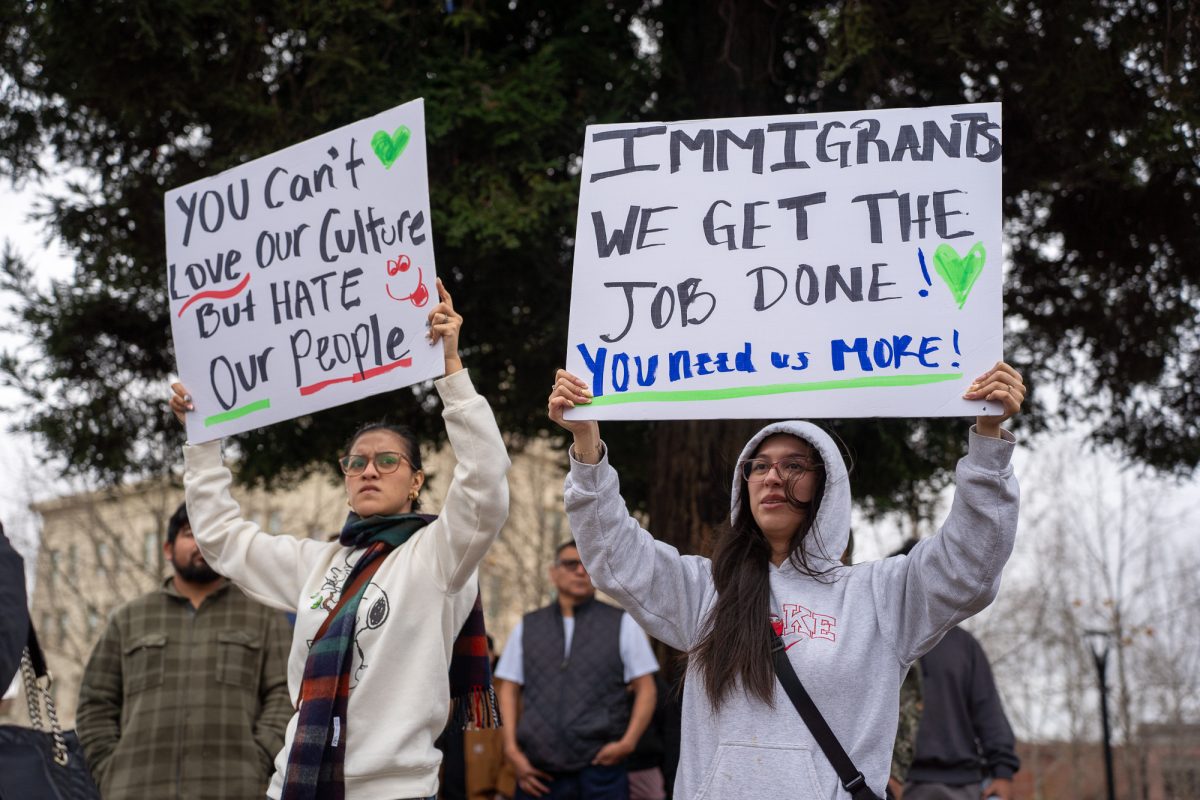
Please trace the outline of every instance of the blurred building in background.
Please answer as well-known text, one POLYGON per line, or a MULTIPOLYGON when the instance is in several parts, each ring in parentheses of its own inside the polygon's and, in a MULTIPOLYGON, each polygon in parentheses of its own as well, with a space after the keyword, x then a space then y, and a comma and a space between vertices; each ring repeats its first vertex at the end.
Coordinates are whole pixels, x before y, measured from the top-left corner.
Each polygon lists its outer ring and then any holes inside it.
MULTIPOLYGON (((1142 726, 1139 731, 1140 753, 1135 754, 1139 773, 1144 777, 1144 784, 1127 769, 1124 748, 1114 747, 1115 794, 1118 800, 1198 800, 1200 796, 1200 724, 1155 724, 1142 726)), ((1017 750, 1023 766, 1014 778, 1013 795, 1021 800, 1106 800, 1106 789, 1102 745, 1098 742, 1077 742, 1056 741, 1040 743, 1018 742, 1017 750)))
MULTIPOLYGON (((171 572, 163 552, 167 519, 184 497, 178 481, 145 481, 106 490, 79 492, 30 506, 42 521, 31 614, 53 675, 58 713, 65 728, 73 726, 81 674, 112 610, 156 587, 171 572)), ((565 455, 537 439, 516 456, 510 476, 511 502, 508 522, 480 570, 480 585, 490 631, 500 646, 523 613, 548 601, 550 586, 545 567, 551 560, 556 545, 570 536, 561 500, 565 455)), ((341 530, 348 510, 341 482, 333 471, 315 474, 289 488, 270 491, 234 487, 244 515, 272 534, 324 539, 341 530)), ((456 463, 449 447, 422 455, 428 480, 422 494, 423 508, 431 513, 440 509, 456 463)), ((18 696, 0 704, 0 721, 27 724, 24 700, 18 696)))

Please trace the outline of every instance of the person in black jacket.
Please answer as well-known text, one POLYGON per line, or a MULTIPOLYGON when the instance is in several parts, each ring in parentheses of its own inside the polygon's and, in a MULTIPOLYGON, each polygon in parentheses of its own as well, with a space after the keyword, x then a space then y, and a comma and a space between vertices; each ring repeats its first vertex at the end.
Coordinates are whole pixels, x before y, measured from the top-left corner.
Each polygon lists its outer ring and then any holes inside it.
POLYGON ((924 707, 917 737, 915 753, 903 794, 904 800, 977 800, 984 798, 1012 799, 1012 776, 1019 768, 1013 732, 1003 710, 987 658, 977 640, 963 629, 951 628, 935 647, 920 659, 924 698, 924 707))
POLYGON ((8 687, 20 664, 22 652, 27 641, 29 621, 23 560, 11 545, 4 532, 3 525, 0 523, 0 695, 8 687))

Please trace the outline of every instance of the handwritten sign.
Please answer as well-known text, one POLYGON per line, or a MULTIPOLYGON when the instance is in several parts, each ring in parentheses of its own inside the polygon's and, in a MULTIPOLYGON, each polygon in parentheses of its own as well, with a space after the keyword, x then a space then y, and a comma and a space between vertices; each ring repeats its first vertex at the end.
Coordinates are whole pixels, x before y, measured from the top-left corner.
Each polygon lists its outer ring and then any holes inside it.
POLYGON ((893 416, 948 416, 999 413, 999 407, 960 399, 970 382, 1002 358, 1001 120, 999 103, 931 108, 587 127, 570 312, 567 368, 591 384, 595 401, 568 414, 575 419, 618 419, 893 416))
POLYGON ((192 396, 197 411, 188 417, 189 441, 205 442, 440 376, 444 367, 440 345, 430 346, 424 337, 428 309, 436 302, 436 274, 430 221, 423 101, 417 100, 165 194, 167 279, 173 335, 180 378, 192 396))

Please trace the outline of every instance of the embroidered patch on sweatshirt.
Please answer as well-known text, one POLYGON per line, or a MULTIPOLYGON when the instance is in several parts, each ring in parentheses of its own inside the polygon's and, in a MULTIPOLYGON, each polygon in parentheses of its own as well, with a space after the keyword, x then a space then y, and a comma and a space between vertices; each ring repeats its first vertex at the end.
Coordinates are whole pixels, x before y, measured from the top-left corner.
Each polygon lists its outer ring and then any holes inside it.
POLYGON ((800 642, 808 640, 823 640, 836 643, 837 635, 837 620, 833 616, 815 612, 800 604, 794 603, 783 603, 782 608, 782 618, 779 614, 771 613, 771 624, 776 633, 784 640, 786 650, 800 642))

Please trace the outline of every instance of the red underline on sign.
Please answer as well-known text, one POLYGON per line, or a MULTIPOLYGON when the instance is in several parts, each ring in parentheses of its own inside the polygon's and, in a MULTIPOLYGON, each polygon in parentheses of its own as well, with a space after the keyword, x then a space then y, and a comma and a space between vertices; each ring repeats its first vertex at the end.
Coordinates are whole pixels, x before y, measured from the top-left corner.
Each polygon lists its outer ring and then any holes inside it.
POLYGON ((348 376, 321 381, 307 386, 300 387, 299 391, 301 396, 305 396, 313 394, 332 385, 349 382, 360 382, 386 373, 400 367, 409 367, 413 364, 411 357, 405 357, 388 364, 348 376))
POLYGON ((204 292, 194 295, 187 300, 180 309, 177 316, 181 317, 188 308, 193 304, 204 299, 228 299, 237 295, 246 287, 251 276, 248 272, 241 281, 233 288, 226 290, 213 290, 204 292))

